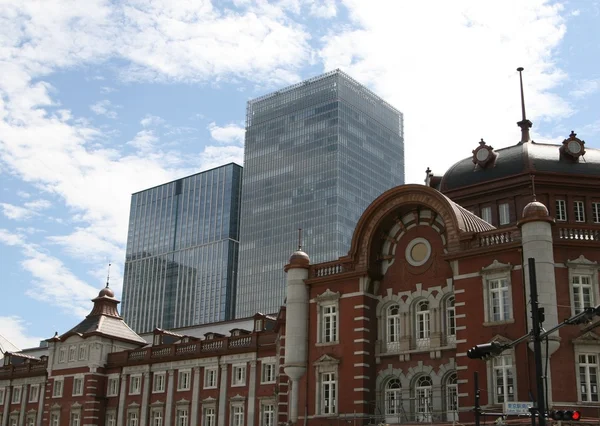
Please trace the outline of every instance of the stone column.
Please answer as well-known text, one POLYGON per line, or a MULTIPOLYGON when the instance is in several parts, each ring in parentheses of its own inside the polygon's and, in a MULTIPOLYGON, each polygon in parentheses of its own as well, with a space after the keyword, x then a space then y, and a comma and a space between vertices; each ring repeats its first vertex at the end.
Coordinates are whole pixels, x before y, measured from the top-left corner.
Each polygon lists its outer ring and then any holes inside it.
POLYGON ((21 392, 21 404, 19 418, 19 423, 18 421, 19 426, 24 426, 27 400, 28 398, 28 390, 30 385, 26 384, 25 383, 22 387, 21 392))
POLYGON ((38 402, 38 413, 36 419, 36 426, 41 426, 42 422, 43 414, 44 403, 45 391, 45 382, 42 382, 39 387, 38 402))
POLYGON ((198 409, 200 402, 199 403, 200 381, 200 367, 193 367, 193 385, 191 407, 191 417, 190 426, 197 426, 198 422, 198 409))
POLYGON ((167 374, 167 385, 166 392, 167 390, 164 418, 164 426, 171 426, 172 414, 173 401, 174 383, 174 370, 169 370, 167 374))
POLYGON ((146 371, 143 375, 142 399, 140 417, 140 425, 150 424, 147 421, 148 410, 148 406, 150 390, 150 381, 151 373, 146 371))
POLYGON ((254 426, 255 418, 256 392, 256 361, 251 361, 250 364, 249 387, 248 394, 248 415, 247 426, 254 426))
POLYGON ((227 372, 228 364, 222 364, 221 367, 219 396, 218 407, 218 419, 217 426, 225 426, 225 418, 227 403, 227 372))
POLYGON ((127 383, 128 375, 124 374, 121 374, 120 379, 121 381, 120 386, 119 399, 119 403, 117 417, 117 426, 122 426, 125 424, 124 417, 126 415, 125 410, 125 400, 127 387, 127 383))

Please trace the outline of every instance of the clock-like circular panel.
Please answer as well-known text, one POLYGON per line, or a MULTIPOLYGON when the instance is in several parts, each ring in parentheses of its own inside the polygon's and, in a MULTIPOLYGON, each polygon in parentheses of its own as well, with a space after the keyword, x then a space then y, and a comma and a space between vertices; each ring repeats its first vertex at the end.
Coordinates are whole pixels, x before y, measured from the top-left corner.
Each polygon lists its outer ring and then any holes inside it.
POLYGON ((581 150, 581 145, 576 141, 570 141, 567 146, 567 148, 571 154, 579 154, 581 150))
POLYGON ((414 239, 407 245, 405 253, 405 257, 408 263, 414 266, 420 266, 426 263, 429 259, 431 255, 431 247, 429 242, 423 238, 419 237, 414 239))
POLYGON ((476 154, 476 156, 477 160, 483 162, 489 158, 490 153, 488 149, 479 149, 476 154))

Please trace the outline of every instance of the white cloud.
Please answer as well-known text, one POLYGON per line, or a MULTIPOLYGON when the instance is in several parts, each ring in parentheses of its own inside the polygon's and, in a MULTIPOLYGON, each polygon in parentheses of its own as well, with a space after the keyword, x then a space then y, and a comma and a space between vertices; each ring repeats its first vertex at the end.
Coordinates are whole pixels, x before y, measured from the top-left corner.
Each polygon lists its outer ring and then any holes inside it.
POLYGON ((100 88, 100 93, 105 94, 107 94, 112 93, 117 91, 118 90, 114 88, 109 86, 104 86, 100 88))
MULTIPOLYGON (((559 4, 548 4, 542 0, 520 1, 515 0, 492 3, 469 0, 436 3, 435 13, 431 13, 431 4, 427 2, 402 2, 345 0, 353 26, 333 31, 322 40, 324 44, 320 54, 327 70, 342 68, 358 81, 368 84, 382 97, 404 113, 406 181, 422 183, 427 166, 440 175, 456 161, 469 156, 482 137, 496 149, 519 142, 519 130, 515 124, 520 118, 520 104, 517 66, 523 66, 528 118, 534 121, 567 117, 572 111, 569 103, 550 92, 567 77, 556 64, 552 54, 566 31, 559 4)), ((534 126, 532 133, 534 140, 536 135, 534 126)))
POLYGON ((131 141, 126 143, 130 145, 140 150, 140 151, 147 152, 153 148, 155 143, 158 139, 152 130, 140 130, 136 135, 131 141))
POLYGON ((313 0, 310 4, 310 13, 315 16, 322 18, 332 18, 336 16, 337 12, 336 4, 335 0, 313 0))
MULTIPOLYGON (((44 339, 44 338, 32 336, 27 332, 28 325, 25 320, 18 316, 0 316, 0 325, 1 335, 11 343, 21 350, 27 348, 37 347, 40 341, 44 339)), ((47 338, 52 336, 47 336, 47 338)))
POLYGON ((160 117, 149 114, 147 114, 140 122, 140 124, 144 127, 150 127, 150 126, 154 127, 163 124, 165 121, 160 117))
POLYGON ((575 88, 571 92, 570 90, 570 95, 576 98, 582 98, 589 95, 594 93, 600 90, 600 79, 598 80, 586 80, 578 81, 575 88))
POLYGON ((243 164, 243 147, 233 146, 206 146, 203 151, 201 156, 200 169, 204 170, 220 166, 227 163, 234 162, 238 164, 243 164))
POLYGON ((112 108, 119 107, 113 105, 110 101, 105 99, 97 102, 91 105, 90 104, 90 108, 95 114, 105 116, 108 118, 114 119, 117 118, 117 112, 112 108))
POLYGON ((52 206, 51 202, 47 200, 43 199, 39 199, 34 201, 26 202, 24 205, 26 208, 34 210, 43 210, 48 208, 52 206))
POLYGON ((36 212, 26 208, 14 205, 7 203, 0 203, 0 207, 2 207, 3 214, 8 218, 12 220, 25 220, 30 218, 36 214, 36 212))
POLYGON ((216 141, 228 144, 235 143, 243 144, 245 135, 245 127, 232 123, 228 124, 224 126, 218 126, 215 122, 211 122, 208 126, 211 136, 216 141))

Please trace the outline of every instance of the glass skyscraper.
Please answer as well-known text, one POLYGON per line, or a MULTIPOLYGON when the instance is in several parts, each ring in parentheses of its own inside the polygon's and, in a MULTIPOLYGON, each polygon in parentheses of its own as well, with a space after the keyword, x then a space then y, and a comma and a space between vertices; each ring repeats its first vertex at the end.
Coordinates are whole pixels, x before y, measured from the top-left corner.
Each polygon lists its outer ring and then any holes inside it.
POLYGON ((234 291, 238 262, 239 240, 240 202, 242 167, 233 163, 222 166, 136 193, 132 194, 124 274, 122 311, 126 323, 139 333, 151 331, 156 327, 168 329, 231 319, 234 313, 234 291))
POLYGON ((343 72, 336 70, 248 102, 245 146, 240 245, 240 266, 236 300, 236 317, 248 316, 258 312, 275 313, 284 302, 285 288, 283 267, 298 244, 298 228, 303 228, 303 246, 313 263, 334 260, 348 252, 355 226, 364 209, 381 193, 404 182, 403 116, 400 112, 343 72))

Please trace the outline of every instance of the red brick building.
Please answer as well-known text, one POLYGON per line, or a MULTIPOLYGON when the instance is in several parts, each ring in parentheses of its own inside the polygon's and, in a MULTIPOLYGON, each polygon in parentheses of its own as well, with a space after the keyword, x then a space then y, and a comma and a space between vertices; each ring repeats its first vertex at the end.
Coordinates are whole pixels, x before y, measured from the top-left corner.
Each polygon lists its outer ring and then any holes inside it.
MULTIPOLYGON (((522 142, 496 151, 481 140, 470 157, 452 166, 442 177, 428 171, 426 185, 404 185, 383 193, 364 213, 357 226, 348 255, 328 263, 310 265, 309 253, 294 252, 287 267, 287 301, 276 317, 259 314, 246 321, 212 325, 213 329, 200 336, 193 328, 173 331, 156 330, 149 343, 131 331, 118 316, 113 291, 102 289, 90 315, 71 331, 49 340, 48 355, 38 360, 17 354, 8 355, 0 374, 1 426, 33 425, 182 426, 272 426, 283 423, 314 425, 471 421, 474 398, 473 371, 479 371, 482 409, 501 413, 505 402, 529 402, 535 397, 537 381, 531 348, 524 342, 487 361, 469 359, 465 352, 474 345, 494 341, 508 343, 528 333, 531 328, 527 258, 535 258, 540 305, 545 308, 544 328, 549 329, 584 309, 600 303, 600 150, 587 149, 574 133, 560 146, 530 142, 525 119, 522 142)), ((548 406, 580 408, 585 418, 599 418, 600 338, 593 324, 565 326, 549 337, 544 353, 548 361, 548 406)))

